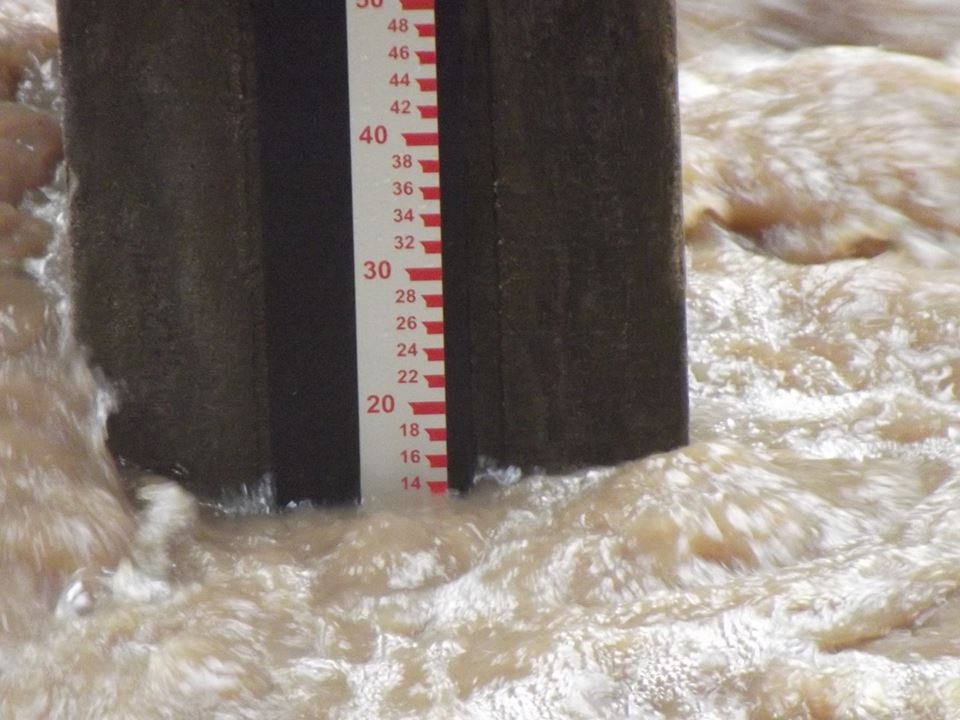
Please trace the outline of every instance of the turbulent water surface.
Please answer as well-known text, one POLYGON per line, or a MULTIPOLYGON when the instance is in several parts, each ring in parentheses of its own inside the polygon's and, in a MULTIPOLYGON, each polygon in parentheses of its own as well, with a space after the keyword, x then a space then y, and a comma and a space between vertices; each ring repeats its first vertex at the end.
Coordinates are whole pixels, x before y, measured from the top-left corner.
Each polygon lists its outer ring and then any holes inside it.
POLYGON ((216 511, 162 478, 121 479, 103 441, 111 396, 71 339, 59 139, 56 52, 52 7, 38 0, 0 0, 0 719, 12 718, 803 718, 960 718, 960 72, 952 60, 960 33, 960 6, 951 0, 683 0, 679 3, 693 443, 675 452, 567 477, 503 477, 481 484, 468 497, 401 512, 377 510, 264 514, 269 498, 254 496, 216 511))

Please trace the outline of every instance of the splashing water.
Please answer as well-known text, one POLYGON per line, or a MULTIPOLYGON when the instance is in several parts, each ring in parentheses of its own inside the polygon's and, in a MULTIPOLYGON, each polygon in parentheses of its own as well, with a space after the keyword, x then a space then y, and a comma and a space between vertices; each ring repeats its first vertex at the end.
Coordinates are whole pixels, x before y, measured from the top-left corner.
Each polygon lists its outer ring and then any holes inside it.
POLYGON ((946 62, 960 12, 949 2, 680 1, 681 83, 693 443, 686 448, 611 468, 558 477, 490 476, 467 497, 398 512, 372 509, 270 513, 270 487, 256 487, 220 508, 202 507, 175 483, 156 477, 121 478, 105 446, 105 422, 114 399, 72 338, 59 137, 54 15, 48 2, 7 1, 0 6, 0 507, 0 716, 6 718, 738 718, 960 718, 960 223, 955 198, 960 197, 960 75, 946 62), (825 41, 872 45, 879 39, 922 58, 869 48, 796 48, 825 41))

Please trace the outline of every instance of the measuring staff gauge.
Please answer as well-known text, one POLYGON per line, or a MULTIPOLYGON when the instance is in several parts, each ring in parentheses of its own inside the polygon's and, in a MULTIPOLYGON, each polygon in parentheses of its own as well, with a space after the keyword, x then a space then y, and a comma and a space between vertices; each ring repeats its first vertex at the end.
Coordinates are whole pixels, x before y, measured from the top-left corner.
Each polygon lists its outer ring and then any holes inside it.
POLYGON ((360 464, 360 481, 363 498, 416 494, 443 494, 447 492, 447 428, 440 170, 434 0, 347 0, 347 32, 350 120, 360 464))

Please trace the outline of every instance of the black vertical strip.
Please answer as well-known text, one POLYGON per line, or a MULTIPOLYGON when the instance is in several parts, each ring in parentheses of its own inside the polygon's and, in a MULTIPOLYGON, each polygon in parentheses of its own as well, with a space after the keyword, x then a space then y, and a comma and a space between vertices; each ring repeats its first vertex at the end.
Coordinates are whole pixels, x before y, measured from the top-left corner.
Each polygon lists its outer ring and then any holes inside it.
POLYGON ((472 375, 470 367, 470 306, 468 250, 469 242, 465 202, 466 155, 465 150, 465 109, 463 39, 463 0, 447 0, 435 6, 440 144, 440 169, 444 283, 444 301, 446 378, 448 479, 451 489, 466 493, 471 483, 477 452, 472 414, 472 375))
POLYGON ((350 145, 345 2, 255 1, 263 218, 265 291, 272 453, 279 502, 310 499, 325 505, 359 501, 359 449, 353 265, 352 202, 350 186, 350 145))
POLYGON ((496 462, 503 460, 504 428, 500 336, 499 237, 495 207, 495 179, 488 0, 442 0, 436 8, 443 233, 443 249, 447 360, 448 448, 451 486, 464 491, 471 483, 478 457, 486 457, 496 462))

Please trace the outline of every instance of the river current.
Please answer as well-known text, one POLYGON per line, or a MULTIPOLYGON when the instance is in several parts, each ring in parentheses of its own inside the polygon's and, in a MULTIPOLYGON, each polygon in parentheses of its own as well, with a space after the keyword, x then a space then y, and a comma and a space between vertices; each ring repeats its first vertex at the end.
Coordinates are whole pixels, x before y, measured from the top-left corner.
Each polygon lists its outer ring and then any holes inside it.
POLYGON ((212 508, 161 477, 122 478, 105 446, 105 419, 115 404, 108 380, 90 367, 72 335, 53 8, 47 0, 0 0, 0 718, 267 718, 591 719, 596 718, 845 718, 960 719, 960 65, 960 7, 952 0, 679 0, 692 442, 677 451, 565 477, 522 476, 508 470, 485 479, 468 496, 411 509, 273 512, 268 486, 212 508))

